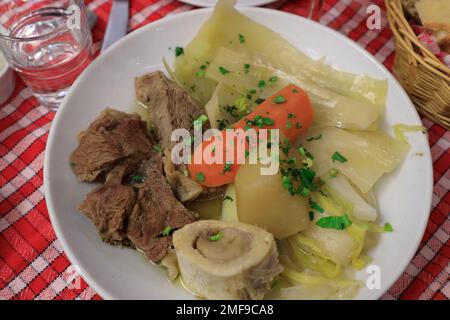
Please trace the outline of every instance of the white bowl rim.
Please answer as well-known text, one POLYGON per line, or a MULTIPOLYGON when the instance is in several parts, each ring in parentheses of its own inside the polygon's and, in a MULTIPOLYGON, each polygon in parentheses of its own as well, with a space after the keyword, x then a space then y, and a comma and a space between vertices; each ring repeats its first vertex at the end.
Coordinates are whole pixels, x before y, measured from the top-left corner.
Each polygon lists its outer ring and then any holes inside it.
MULTIPOLYGON (((58 239, 61 243, 65 253, 69 260, 77 269, 77 271, 100 296, 105 299, 114 299, 112 295, 99 284, 93 276, 85 269, 77 268, 80 264, 74 253, 69 249, 70 245, 66 240, 62 231, 54 210, 52 196, 49 191, 49 184, 45 178, 50 170, 49 165, 51 147, 55 138, 54 129, 62 112, 67 106, 66 102, 73 94, 77 85, 83 81, 87 74, 86 70, 88 70, 98 64, 102 57, 110 55, 115 49, 123 44, 125 40, 150 29, 156 28, 175 19, 182 19, 185 17, 202 13, 212 13, 213 7, 196 9, 163 18, 133 31, 115 43, 98 58, 94 60, 91 64, 75 81, 61 105, 52 123, 47 142, 44 159, 44 166, 43 170, 44 178, 44 191, 49 214, 52 225, 58 239)), ((348 43, 356 50, 360 51, 373 63, 382 69, 404 97, 410 102, 416 123, 422 123, 420 116, 406 93, 399 83, 387 68, 372 55, 358 44, 337 31, 319 23, 291 13, 267 8, 255 7, 238 7, 239 11, 243 13, 251 12, 266 11, 276 15, 282 15, 293 18, 302 20, 303 23, 316 25, 321 31, 331 33, 335 36, 348 43)), ((432 198, 433 188, 430 188, 427 192, 426 198, 428 199, 426 207, 429 208, 428 213, 422 216, 422 220, 418 222, 420 232, 416 234, 413 242, 416 244, 413 250, 407 254, 407 259, 392 272, 393 275, 383 290, 378 290, 373 299, 379 299, 387 292, 402 274, 416 253, 419 247, 428 222, 430 213, 432 206, 432 198)), ((433 187, 433 169, 429 142, 427 141, 428 147, 423 153, 423 157, 430 166, 426 169, 431 172, 428 183, 433 187)))

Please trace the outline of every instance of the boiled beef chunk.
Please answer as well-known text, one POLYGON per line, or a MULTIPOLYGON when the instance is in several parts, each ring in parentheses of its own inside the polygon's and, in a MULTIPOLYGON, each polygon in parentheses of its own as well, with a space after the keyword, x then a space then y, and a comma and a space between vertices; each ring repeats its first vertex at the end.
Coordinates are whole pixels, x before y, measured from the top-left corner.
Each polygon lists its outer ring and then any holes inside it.
POLYGON ((177 229, 197 219, 196 215, 187 209, 178 201, 164 175, 162 156, 157 150, 156 145, 151 136, 147 135, 147 126, 145 122, 141 121, 139 116, 110 109, 106 109, 80 136, 80 144, 71 156, 71 160, 74 164, 74 170, 81 180, 90 181, 105 177, 104 185, 95 189, 89 193, 79 208, 95 225, 104 241, 111 244, 132 246, 143 252, 148 259, 154 262, 159 262, 166 254, 172 243, 172 237, 163 233, 166 228, 177 229))
POLYGON ((107 176, 106 183, 90 192, 80 206, 79 210, 85 214, 94 224, 98 230, 102 239, 106 242, 115 245, 124 245, 129 246, 130 242, 127 237, 127 231, 128 219, 135 206, 136 200, 135 192, 131 186, 126 186, 121 184, 122 177, 125 170, 125 166, 119 166, 112 170, 107 176))
POLYGON ((168 249, 172 243, 172 236, 162 234, 166 228, 177 229, 198 219, 196 215, 184 207, 176 198, 170 186, 166 180, 162 172, 163 168, 162 158, 160 154, 155 154, 151 159, 145 162, 143 170, 144 174, 142 183, 134 186, 137 190, 137 200, 129 219, 128 223, 127 236, 138 250, 142 251, 148 259, 156 263, 160 261, 166 254, 168 249))
POLYGON ((152 148, 152 143, 147 133, 146 123, 136 114, 130 114, 107 108, 98 117, 88 128, 79 135, 79 144, 70 157, 70 163, 77 177, 81 181, 93 181, 98 180, 102 181, 111 170, 126 159, 130 169, 131 168, 142 161, 148 158, 152 148))
POLYGON ((135 79, 135 87, 137 99, 149 108, 149 114, 152 124, 156 127, 160 141, 161 146, 165 149, 171 149, 174 144, 170 139, 172 132, 176 129, 186 129, 190 131, 193 127, 193 120, 197 118, 205 112, 189 95, 183 88, 174 82, 170 81, 161 71, 146 74, 135 79))
MULTIPOLYGON (((192 132, 193 126, 193 120, 197 118, 205 112, 189 95, 183 88, 174 82, 170 81, 161 71, 146 74, 135 79, 135 86, 137 99, 148 107, 149 116, 159 136, 162 148, 166 150, 166 160, 164 166, 166 177, 176 196, 181 202, 188 202, 198 198, 204 200, 222 196, 225 190, 225 187, 211 188, 205 188, 185 175, 186 167, 182 164, 176 166, 170 163, 170 152, 175 142, 171 142, 170 139, 173 130, 182 128, 192 132)), ((204 123, 203 129, 209 129, 209 123, 204 123)))

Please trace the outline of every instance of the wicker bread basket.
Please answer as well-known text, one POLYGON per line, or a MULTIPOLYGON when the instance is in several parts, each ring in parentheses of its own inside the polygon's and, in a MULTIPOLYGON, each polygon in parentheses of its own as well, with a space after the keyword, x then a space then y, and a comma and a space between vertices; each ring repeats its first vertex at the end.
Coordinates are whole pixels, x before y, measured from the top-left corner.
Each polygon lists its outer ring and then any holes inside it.
POLYGON ((450 128, 450 68, 447 67, 427 49, 421 44, 405 17, 402 6, 401 0, 385 0, 387 11, 388 20, 396 42, 396 53, 393 71, 394 75, 402 85, 414 103, 421 114, 444 126, 448 131, 450 128))

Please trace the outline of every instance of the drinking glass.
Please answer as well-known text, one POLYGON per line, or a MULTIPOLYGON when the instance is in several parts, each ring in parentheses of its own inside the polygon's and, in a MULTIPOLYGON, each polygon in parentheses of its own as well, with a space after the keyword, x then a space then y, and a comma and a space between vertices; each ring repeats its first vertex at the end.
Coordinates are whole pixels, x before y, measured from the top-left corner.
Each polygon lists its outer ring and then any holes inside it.
POLYGON ((83 0, 3 0, 0 3, 0 49, 4 54, 9 64, 21 77, 42 105, 56 111, 71 85, 80 74, 92 60, 91 48, 92 40, 83 0))

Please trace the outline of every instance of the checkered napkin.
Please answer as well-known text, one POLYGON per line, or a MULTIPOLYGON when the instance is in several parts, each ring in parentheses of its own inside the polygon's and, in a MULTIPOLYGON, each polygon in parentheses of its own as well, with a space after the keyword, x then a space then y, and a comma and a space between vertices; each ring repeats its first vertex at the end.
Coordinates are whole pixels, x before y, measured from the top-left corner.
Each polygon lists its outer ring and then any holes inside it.
MULTIPOLYGON (((38 104, 24 84, 19 79, 14 94, 6 103, 0 106, 0 299, 102 299, 78 275, 66 257, 50 223, 43 192, 43 158, 48 133, 54 114, 38 104)), ((424 119, 424 124, 428 128, 434 168, 434 187, 431 216, 423 239, 417 253, 405 271, 383 299, 450 299, 449 265, 450 247, 449 243, 450 225, 449 216, 450 190, 450 132, 429 120, 424 119)), ((394 59, 394 43, 384 13, 381 30, 368 30, 366 23, 366 7, 358 3, 371 2, 384 8, 383 1, 347 0, 325 0, 324 11, 321 22, 339 31, 364 47, 390 70, 394 59)), ((130 31, 169 15, 191 10, 191 6, 172 0, 131 0, 129 25, 130 31)), ((86 0, 87 6, 99 16, 98 23, 93 31, 94 45, 98 50, 107 23, 111 2, 106 0, 86 0)), ((268 7, 304 16, 308 13, 306 1, 302 0, 272 2, 268 7)))

